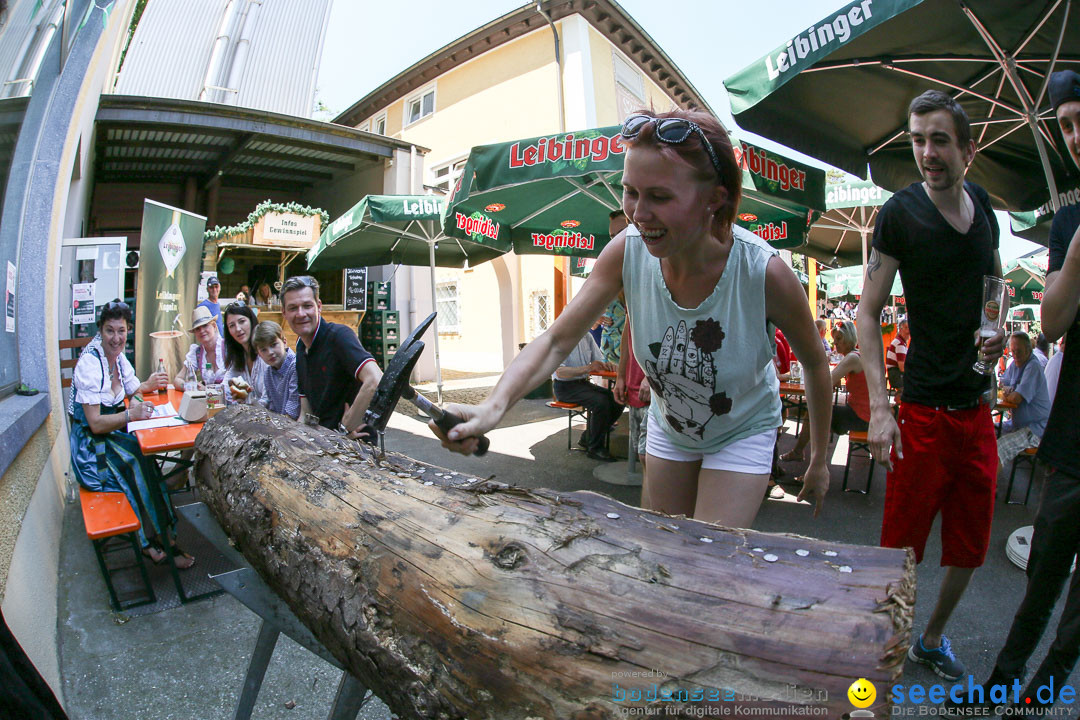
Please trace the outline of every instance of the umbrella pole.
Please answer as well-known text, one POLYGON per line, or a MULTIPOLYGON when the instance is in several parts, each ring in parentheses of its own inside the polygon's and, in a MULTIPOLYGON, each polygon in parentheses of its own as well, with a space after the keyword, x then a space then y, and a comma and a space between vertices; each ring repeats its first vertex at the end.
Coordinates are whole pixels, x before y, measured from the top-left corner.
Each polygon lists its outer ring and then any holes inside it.
MULTIPOLYGON (((1025 120, 1033 134, 1040 160, 1047 182, 1050 194, 1050 204, 1055 213, 1059 210, 1059 200, 1056 182, 1049 160, 1044 141, 1039 128, 1036 108, 1030 106, 1025 101, 1024 114, 1025 120)), ((1016 71, 1015 61, 1010 57, 1007 62, 1001 63, 1002 68, 1015 88, 1023 87, 1016 71)), ((1060 48, 1061 39, 1059 36, 1058 47, 1060 48)), ((1053 71, 1053 64, 1049 70, 1053 71)))
POLYGON ((860 206, 860 217, 861 221, 860 228, 861 248, 863 271, 865 273, 866 268, 868 261, 868 251, 867 247, 868 231, 866 226, 865 213, 865 208, 860 206))
POLYGON ((1051 167, 1043 138, 1039 130, 1037 121, 1032 111, 1027 116, 1027 122, 1033 133, 1040 159, 1047 181, 1050 194, 1050 203, 1055 213, 1060 209, 1058 192, 1054 175, 1051 167))
MULTIPOLYGON (((440 359, 438 319, 437 313, 434 322, 434 355, 436 372, 437 394, 437 403, 442 406, 442 380, 440 359)), ((430 285, 433 311, 437 309, 436 292, 435 257, 435 244, 432 240, 428 242, 429 251, 430 285)))

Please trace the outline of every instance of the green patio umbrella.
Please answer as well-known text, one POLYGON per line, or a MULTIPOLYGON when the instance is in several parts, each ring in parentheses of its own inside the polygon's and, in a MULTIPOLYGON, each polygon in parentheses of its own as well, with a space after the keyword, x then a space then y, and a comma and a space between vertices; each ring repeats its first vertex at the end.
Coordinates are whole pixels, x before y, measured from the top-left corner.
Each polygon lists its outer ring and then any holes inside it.
MULTIPOLYGON (((825 284, 827 297, 831 298, 847 296, 860 296, 862 292, 865 267, 861 265, 824 270, 819 274, 825 284)), ((890 289, 890 295, 897 296, 903 296, 903 288, 898 274, 896 274, 890 289)))
POLYGON ((1009 313, 1009 322, 1034 322, 1040 319, 1041 304, 1022 304, 1010 308, 1009 313))
MULTIPOLYGON (((360 266, 397 265, 430 266, 432 306, 436 303, 435 267, 462 267, 467 263, 474 266, 509 251, 509 244, 496 238, 449 238, 442 233, 444 202, 442 198, 426 195, 367 195, 340 217, 330 223, 307 254, 308 270, 329 270, 360 266)), ((442 382, 438 335, 438 321, 436 317, 434 332, 434 357, 436 366, 438 399, 441 404, 442 382)))
POLYGON ((892 194, 868 181, 858 179, 835 170, 827 173, 826 192, 827 211, 810 227, 806 245, 802 252, 826 263, 843 265, 866 264, 870 242, 879 209, 892 194))
POLYGON ((743 170, 742 197, 736 218, 736 223, 757 234, 778 249, 799 249, 807 245, 809 228, 826 209, 824 171, 790 159, 732 136, 736 159, 743 170))
POLYGON ((449 236, 510 245, 517 254, 547 254, 595 258, 610 239, 608 232, 609 213, 621 207, 621 181, 624 151, 618 126, 473 147, 451 199, 444 221, 444 230, 449 236))
POLYGON ((769 54, 725 81, 734 115, 739 125, 865 178, 868 163, 875 183, 894 192, 919 179, 906 135, 908 101, 931 87, 952 93, 969 114, 979 149, 967 177, 988 190, 997 205, 1014 211, 1033 210, 1049 201, 1059 203, 1058 188, 1070 187, 1061 139, 1046 98, 1045 80, 1052 68, 1077 67, 1080 57, 1075 39, 1080 37, 1080 11, 1067 0, 872 0, 855 0, 779 46, 769 54))
MULTIPOLYGON (((609 241, 608 222, 610 212, 621 207, 621 181, 625 151, 617 125, 596 129, 473 147, 446 213, 444 229, 448 235, 486 242, 510 243, 517 254, 567 255, 580 259, 595 258, 609 241)), ((776 247, 797 247, 805 241, 806 228, 824 208, 824 172, 746 143, 735 141, 736 158, 744 169, 744 193, 736 222, 761 235, 776 247)), ((587 274, 588 262, 574 261, 572 273, 587 274)))
POLYGON ((1014 305, 1041 303, 1045 286, 1045 277, 1047 270, 1048 256, 1042 256, 1024 257, 1006 261, 1003 265, 1003 274, 1009 289, 1010 303, 1014 305))

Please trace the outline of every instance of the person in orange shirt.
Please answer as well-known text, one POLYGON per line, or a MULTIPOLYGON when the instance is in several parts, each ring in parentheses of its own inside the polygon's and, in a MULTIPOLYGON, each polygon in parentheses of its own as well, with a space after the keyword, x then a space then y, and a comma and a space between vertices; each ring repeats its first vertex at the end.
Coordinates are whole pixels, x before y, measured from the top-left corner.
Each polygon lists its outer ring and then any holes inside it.
MULTIPOLYGON (((840 435, 855 431, 866 431, 870 417, 869 396, 861 356, 857 349, 857 334, 854 322, 847 320, 841 320, 834 325, 834 334, 836 350, 842 354, 843 358, 831 372, 834 387, 839 387, 842 381, 846 383, 848 396, 846 405, 838 405, 833 408, 831 427, 831 432, 840 435)), ((780 458, 784 461, 800 461, 804 459, 804 451, 810 440, 808 424, 804 424, 800 435, 793 449, 780 458)))

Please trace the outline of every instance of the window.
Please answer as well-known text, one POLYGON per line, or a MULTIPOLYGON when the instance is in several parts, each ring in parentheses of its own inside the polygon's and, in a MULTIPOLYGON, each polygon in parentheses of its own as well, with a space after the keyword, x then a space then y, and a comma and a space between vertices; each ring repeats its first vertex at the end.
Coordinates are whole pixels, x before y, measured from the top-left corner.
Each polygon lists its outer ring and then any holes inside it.
POLYGON ((639 69, 613 48, 613 60, 617 107, 620 122, 633 111, 646 105, 644 83, 643 76, 639 69))
POLYGON ((446 196, 452 192, 457 181, 460 176, 467 161, 467 157, 462 159, 436 167, 433 171, 434 181, 430 188, 446 196))
POLYGON ((405 125, 410 125, 429 115, 433 114, 435 107, 435 88, 431 87, 423 91, 418 95, 408 100, 406 104, 407 120, 405 125))
POLYGON ((546 291, 534 291, 530 297, 530 320, 529 324, 530 340, 534 339, 547 330, 551 322, 550 301, 550 297, 546 291))
POLYGON ((386 124, 387 120, 385 112, 372 120, 372 130, 375 134, 386 135, 386 124))
POLYGON ((370 132, 370 122, 365 122, 358 127, 359 130, 363 132, 370 132))
POLYGON ((440 334, 451 334, 460 333, 461 314, 459 288, 457 281, 437 283, 435 296, 438 315, 438 328, 440 334))

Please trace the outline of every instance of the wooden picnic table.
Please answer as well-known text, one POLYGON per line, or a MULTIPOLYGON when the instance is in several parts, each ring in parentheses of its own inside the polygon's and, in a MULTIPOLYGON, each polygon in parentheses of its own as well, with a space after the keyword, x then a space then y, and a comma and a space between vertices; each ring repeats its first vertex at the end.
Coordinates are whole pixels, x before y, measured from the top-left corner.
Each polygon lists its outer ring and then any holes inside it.
MULTIPOLYGON (((138 441, 143 455, 149 456, 193 448, 196 437, 201 430, 204 423, 199 422, 181 425, 139 430, 134 433, 138 441)), ((142 397, 144 401, 159 405, 170 403, 178 410, 183 393, 171 386, 166 393, 149 393, 142 397)))

